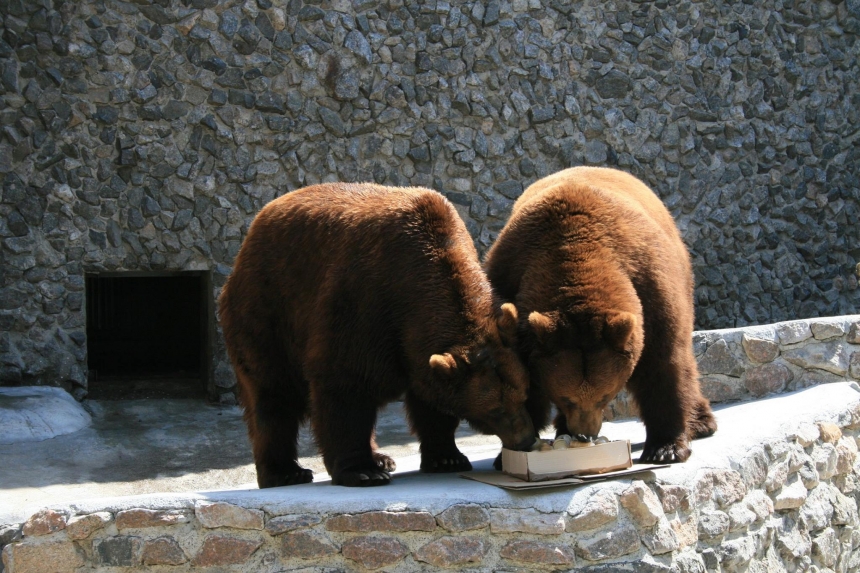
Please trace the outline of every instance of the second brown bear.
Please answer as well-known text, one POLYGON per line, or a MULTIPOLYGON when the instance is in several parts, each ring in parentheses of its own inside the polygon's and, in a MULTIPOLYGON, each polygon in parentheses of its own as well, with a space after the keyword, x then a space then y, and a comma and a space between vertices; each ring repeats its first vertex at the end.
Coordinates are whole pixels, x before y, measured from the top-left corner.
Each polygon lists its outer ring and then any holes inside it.
POLYGON ((707 399, 701 394, 691 338, 694 319, 692 270, 689 255, 672 217, 656 195, 638 179, 621 171, 604 168, 578 167, 567 169, 533 183, 516 202, 511 217, 487 256, 485 267, 493 287, 503 299, 515 303, 521 320, 520 351, 532 370, 529 409, 538 430, 546 424, 551 401, 557 408, 556 434, 571 434, 585 440, 598 436, 605 406, 626 386, 634 398, 647 431, 641 462, 683 462, 691 455, 689 440, 713 434, 717 427, 707 399))
POLYGON ((270 202, 256 217, 236 259, 234 269, 219 299, 219 314, 227 347, 238 381, 239 394, 252 445, 260 488, 309 482, 313 474, 298 465, 296 440, 300 424, 309 417, 324 463, 335 484, 355 486, 388 484, 394 460, 377 451, 373 435, 378 407, 404 395, 410 425, 420 439, 421 469, 433 472, 470 470, 469 460, 457 449, 453 434, 463 417, 480 431, 498 435, 507 448, 527 449, 536 435, 525 407, 528 375, 514 349, 517 319, 513 305, 497 305, 468 232, 451 204, 437 192, 418 188, 387 188, 370 184, 322 184, 295 191, 270 202))

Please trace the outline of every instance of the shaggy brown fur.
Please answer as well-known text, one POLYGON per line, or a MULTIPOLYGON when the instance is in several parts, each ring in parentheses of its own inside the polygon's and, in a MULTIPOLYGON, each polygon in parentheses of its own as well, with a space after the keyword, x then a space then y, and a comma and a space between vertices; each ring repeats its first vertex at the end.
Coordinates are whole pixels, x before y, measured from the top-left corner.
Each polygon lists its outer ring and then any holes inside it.
POLYGON ((641 461, 684 461, 690 456, 689 439, 711 435, 717 428, 707 399, 701 394, 691 340, 694 317, 692 270, 688 254, 673 219, 656 195, 634 176, 613 169, 578 167, 556 173, 532 184, 514 206, 512 216, 488 254, 485 266, 494 289, 505 300, 514 302, 521 317, 520 353, 531 369, 532 389, 528 407, 538 430, 546 424, 551 400, 559 411, 554 423, 558 434, 568 433, 585 439, 599 435, 605 407, 625 385, 635 399, 648 434, 641 461))
POLYGON ((454 431, 462 418, 481 431, 498 435, 508 448, 523 449, 533 442, 535 433, 525 406, 528 384, 527 372, 514 350, 517 322, 514 305, 497 305, 469 235, 452 205, 437 192, 418 188, 388 188, 370 184, 322 184, 299 190, 272 201, 258 214, 249 231, 219 301, 220 321, 236 374, 261 488, 312 481, 312 473, 297 464, 296 436, 300 425, 308 415, 327 469, 336 485, 381 485, 389 482, 393 461, 376 450, 373 434, 378 407, 404 395, 410 426, 421 442, 422 468, 426 471, 460 471, 472 468, 454 444, 454 431))

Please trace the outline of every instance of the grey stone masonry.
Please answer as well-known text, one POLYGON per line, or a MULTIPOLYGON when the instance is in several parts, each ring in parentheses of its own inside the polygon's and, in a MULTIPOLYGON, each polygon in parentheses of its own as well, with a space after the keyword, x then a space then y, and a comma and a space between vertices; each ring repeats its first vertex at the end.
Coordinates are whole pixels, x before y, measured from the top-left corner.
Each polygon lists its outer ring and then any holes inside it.
MULTIPOLYGON (((721 429, 714 437, 694 443, 694 455, 687 463, 597 484, 514 493, 452 475, 406 472, 384 488, 344 488, 322 483, 273 489, 142 496, 87 501, 38 511, 23 524, 0 529, 4 573, 35 573, 131 567, 138 571, 196 571, 203 567, 240 572, 385 570, 394 573, 435 570, 502 571, 641 571, 666 572, 826 571, 844 573, 860 570, 860 460, 857 455, 860 436, 860 389, 855 382, 811 388, 758 403, 741 403, 716 411, 721 429), (123 514, 143 516, 183 515, 185 519, 137 520, 120 527, 123 514)), ((638 440, 631 422, 613 429, 638 440)), ((476 470, 489 471, 493 457, 476 461, 476 470)))
MULTIPOLYGON (((768 325, 694 332, 693 347, 697 360, 702 390, 712 403, 719 403, 756 399, 775 394, 797 390, 814 385, 847 380, 860 380, 860 314, 839 317, 804 319, 768 325)), ((637 414, 635 406, 627 392, 623 391, 606 409, 605 416, 609 420, 631 417, 637 414)))
MULTIPOLYGON (((855 0, 670 1, 447 0, 6 0, 0 3, 0 384, 61 384, 81 398, 87 392, 86 275, 92 273, 201 271, 212 275, 213 301, 224 282, 254 214, 270 199, 303 186, 324 181, 361 181, 433 187, 456 205, 481 252, 493 242, 521 191, 538 178, 571 165, 608 165, 627 170, 647 182, 671 210, 691 251, 696 275, 697 328, 722 328, 857 313, 860 197, 860 67, 857 62, 860 7, 855 0)), ((218 334, 212 348, 210 393, 228 395, 234 381, 218 334)), ((767 379, 786 377, 776 366, 760 373, 767 379)))

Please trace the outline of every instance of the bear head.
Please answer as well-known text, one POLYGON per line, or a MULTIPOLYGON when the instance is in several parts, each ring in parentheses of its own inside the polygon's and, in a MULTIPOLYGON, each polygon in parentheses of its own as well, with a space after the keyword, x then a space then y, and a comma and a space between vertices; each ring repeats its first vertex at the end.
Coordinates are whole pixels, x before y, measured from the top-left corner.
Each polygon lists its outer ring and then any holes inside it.
POLYGON ((454 389, 453 402, 456 406, 451 413, 465 420, 474 428, 482 433, 497 435, 505 448, 516 450, 528 450, 535 440, 537 434, 525 405, 528 395, 529 379, 527 370, 516 351, 517 313, 513 304, 504 304, 493 326, 476 343, 441 354, 435 354, 430 357, 429 364, 434 377, 444 381, 447 387, 454 389))
POLYGON ((556 407, 559 414, 556 425, 559 434, 567 433, 583 441, 597 438, 602 425, 604 409, 626 384, 641 355, 644 337, 640 315, 624 311, 609 310, 599 313, 532 312, 528 315, 526 336, 530 338, 528 362, 533 383, 538 384, 556 407), (566 421, 567 431, 557 423, 562 415, 566 421))

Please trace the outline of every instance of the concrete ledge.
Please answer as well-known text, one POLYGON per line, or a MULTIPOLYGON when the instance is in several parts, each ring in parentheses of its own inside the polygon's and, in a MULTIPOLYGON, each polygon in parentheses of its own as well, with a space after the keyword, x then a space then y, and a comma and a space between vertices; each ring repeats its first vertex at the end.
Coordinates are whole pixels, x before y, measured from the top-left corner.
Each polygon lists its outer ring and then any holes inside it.
MULTIPOLYGON (((3 557, 7 573, 86 568, 187 571, 205 567, 258 572, 350 570, 414 571, 447 568, 487 571, 494 570, 677 571, 783 571, 807 570, 856 571, 860 565, 860 533, 857 507, 860 489, 857 437, 860 433, 860 393, 856 384, 842 381, 754 402, 718 408, 720 430, 714 437, 694 443, 694 455, 688 463, 623 480, 536 492, 510 492, 450 475, 425 475, 410 471, 398 472, 392 486, 364 490, 343 488, 320 483, 274 489, 128 497, 53 506, 38 513, 8 535, 3 557)), ((645 429, 638 422, 608 423, 606 435, 642 441, 645 429)), ((494 451, 475 458, 476 469, 489 469, 494 451)))

